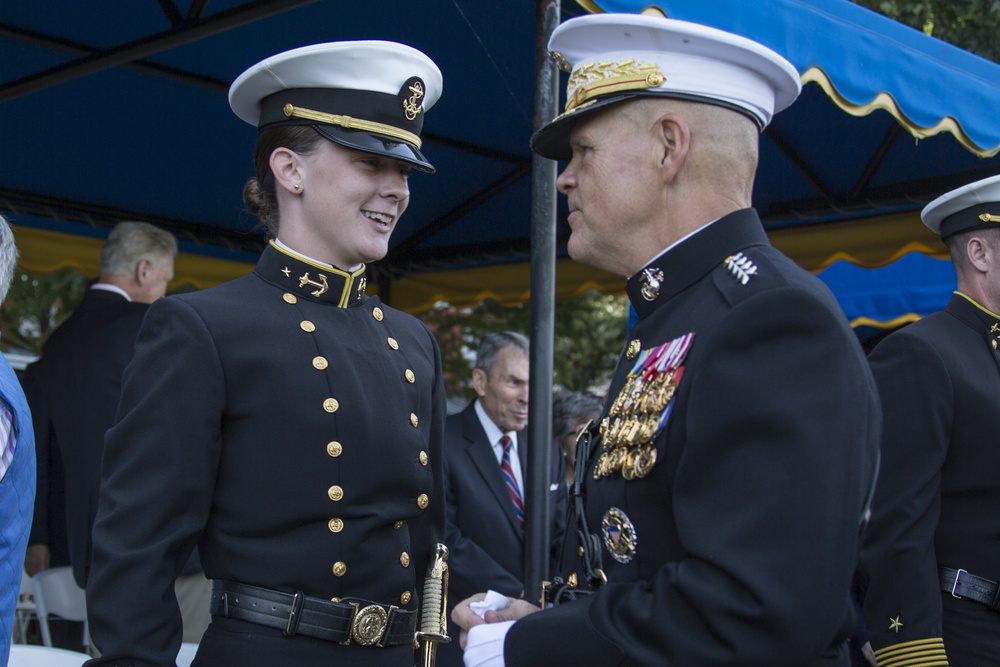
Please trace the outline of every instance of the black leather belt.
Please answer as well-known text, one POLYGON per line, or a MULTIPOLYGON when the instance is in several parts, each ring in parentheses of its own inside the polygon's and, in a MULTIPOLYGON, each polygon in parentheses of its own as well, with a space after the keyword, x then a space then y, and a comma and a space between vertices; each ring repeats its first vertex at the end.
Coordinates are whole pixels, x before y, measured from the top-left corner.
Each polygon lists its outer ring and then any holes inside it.
POLYGON ((997 582, 971 574, 963 569, 955 569, 939 567, 940 584, 942 591, 950 592, 956 598, 966 598, 980 603, 996 611, 1000 611, 1000 587, 997 582))
POLYGON ((286 593, 234 582, 214 580, 210 611, 212 615, 246 621, 281 630, 287 636, 301 635, 346 644, 353 641, 359 644, 383 647, 414 643, 418 613, 364 600, 348 598, 337 602, 306 596, 300 592, 286 593))

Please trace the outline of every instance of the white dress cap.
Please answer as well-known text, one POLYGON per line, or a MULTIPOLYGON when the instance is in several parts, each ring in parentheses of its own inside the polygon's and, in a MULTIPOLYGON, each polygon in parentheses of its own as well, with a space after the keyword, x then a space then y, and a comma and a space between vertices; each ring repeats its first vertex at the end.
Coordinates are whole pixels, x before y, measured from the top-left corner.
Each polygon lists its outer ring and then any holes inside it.
POLYGON ((274 55, 249 68, 234 81, 229 92, 230 106, 239 118, 261 129, 283 125, 310 125, 328 139, 357 150, 382 154, 407 161, 427 171, 434 170, 420 152, 424 114, 438 101, 442 91, 442 75, 435 63, 423 53, 407 45, 384 41, 346 41, 310 45, 274 55))
POLYGON ((943 239, 958 233, 975 229, 995 227, 1000 227, 1000 176, 994 176, 971 183, 951 191, 935 199, 922 210, 921 217, 924 224, 932 231, 941 235, 943 239))
POLYGON ((559 64, 570 72, 565 112, 538 131, 532 139, 532 149, 541 155, 557 159, 569 159, 568 134, 576 119, 589 111, 637 96, 662 96, 723 106, 743 113, 753 119, 761 130, 769 124, 773 115, 790 105, 801 91, 801 80, 794 66, 771 49, 744 37, 702 25, 655 16, 607 13, 584 16, 567 21, 556 28, 549 41, 549 52, 559 64))

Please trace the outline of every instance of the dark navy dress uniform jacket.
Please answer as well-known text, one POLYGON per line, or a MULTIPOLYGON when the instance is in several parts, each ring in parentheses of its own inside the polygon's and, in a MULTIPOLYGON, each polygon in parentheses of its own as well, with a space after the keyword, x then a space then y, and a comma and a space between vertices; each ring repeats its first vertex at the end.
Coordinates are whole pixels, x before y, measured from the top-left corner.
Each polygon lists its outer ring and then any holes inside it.
MULTIPOLYGON (((439 350, 424 324, 363 294, 363 269, 351 274, 328 270, 288 255, 271 244, 252 274, 210 290, 164 298, 151 306, 140 333, 134 359, 126 371, 118 424, 108 433, 88 599, 91 632, 104 664, 173 665, 182 629, 171 586, 186 556, 198 543, 207 577, 328 599, 353 597, 415 610, 432 546, 443 539, 444 515, 442 440, 445 410, 439 350)), ((230 656, 226 664, 299 664, 325 658, 332 664, 410 665, 414 657, 410 646, 378 648, 280 636, 281 632, 229 619, 215 619, 201 645, 230 656)))
POLYGON ((872 524, 866 537, 863 564, 870 581, 864 608, 870 640, 880 657, 890 650, 902 661, 926 656, 928 649, 944 650, 952 667, 994 664, 1000 659, 1000 614, 979 603, 954 597, 941 589, 937 567, 965 570, 977 576, 1000 582, 1000 391, 1000 359, 993 345, 1000 340, 1000 319, 956 293, 944 309, 887 336, 869 356, 883 402, 885 428, 882 449, 883 462, 873 506, 872 524))
POLYGON ((609 404, 615 401, 636 361, 632 354, 693 334, 668 417, 655 437, 656 462, 644 477, 626 478, 619 473, 593 478, 602 448, 598 440, 590 458, 584 491, 590 531, 598 534, 608 583, 591 596, 524 618, 509 630, 504 645, 507 666, 595 665, 692 666, 728 665, 767 666, 849 665, 844 643, 855 626, 849 590, 857 557, 859 522, 874 472, 880 416, 875 387, 861 349, 834 297, 824 285, 771 247, 754 210, 742 210, 719 219, 652 262, 647 268, 662 270, 662 286, 652 291, 639 272, 626 287, 639 318, 630 335, 632 352, 624 351, 609 391, 609 404), (601 530, 604 519, 621 528, 624 516, 631 528, 634 552, 624 564, 612 557, 621 533, 601 530), (741 251, 757 268, 746 282, 728 267, 728 259, 741 251))

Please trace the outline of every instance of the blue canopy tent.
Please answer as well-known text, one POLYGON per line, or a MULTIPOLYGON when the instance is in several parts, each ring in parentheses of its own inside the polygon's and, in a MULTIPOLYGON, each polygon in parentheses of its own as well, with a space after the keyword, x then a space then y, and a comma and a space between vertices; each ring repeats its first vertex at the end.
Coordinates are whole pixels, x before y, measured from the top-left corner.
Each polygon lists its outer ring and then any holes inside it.
MULTIPOLYGON (((380 37, 408 42, 430 54, 444 71, 445 97, 427 117, 425 147, 439 174, 413 177, 413 202, 394 234, 389 256, 374 267, 376 285, 391 304, 415 312, 441 299, 463 305, 488 296, 510 303, 528 298, 532 165, 527 143, 534 126, 536 3, 468 0, 383 0, 376 5, 320 0, 49 0, 45 3, 0 3, 0 135, 7 157, 0 162, 0 210, 14 218, 24 268, 43 272, 69 264, 95 276, 97 252, 110 225, 122 218, 145 219, 172 229, 182 238, 176 282, 205 287, 250 270, 264 237, 241 207, 240 190, 249 174, 254 131, 228 111, 227 85, 244 67, 273 52, 320 41, 380 37)), ((842 0, 771 0, 765 4, 730 0, 664 0, 658 4, 672 17, 697 21, 750 36, 786 54, 807 80, 802 97, 765 132, 754 200, 774 243, 806 268, 818 272, 840 259, 868 268, 884 266, 912 251, 944 258, 944 247, 915 220, 920 206, 948 189, 999 172, 1000 129, 989 118, 1000 101, 1000 67, 842 0)), ((566 298, 589 288, 620 293, 622 280, 576 264, 565 255, 566 228, 562 202, 557 214, 556 296, 566 298)), ((626 0, 574 3, 562 0, 562 19, 591 10, 639 11, 648 3, 626 0)), ((855 316, 890 322, 905 313, 864 312, 855 316)))

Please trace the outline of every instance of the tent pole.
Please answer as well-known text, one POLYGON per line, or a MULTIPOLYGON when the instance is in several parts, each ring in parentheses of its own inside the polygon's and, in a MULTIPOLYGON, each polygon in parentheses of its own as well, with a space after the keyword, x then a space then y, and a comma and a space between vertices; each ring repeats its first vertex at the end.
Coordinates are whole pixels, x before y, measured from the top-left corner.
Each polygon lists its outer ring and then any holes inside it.
MULTIPOLYGON (((552 423, 551 419, 554 333, 556 217, 556 162, 534 155, 533 159, 531 241, 531 330, 528 437, 529 442, 526 503, 525 596, 530 602, 539 600, 541 583, 551 575, 548 570, 551 536, 549 516, 551 509, 549 482, 551 478, 552 423)), ((560 0, 537 0, 535 59, 536 74, 535 115, 538 127, 555 117, 558 98, 558 72, 548 56, 547 45, 551 34, 558 24, 560 15, 560 0)))

